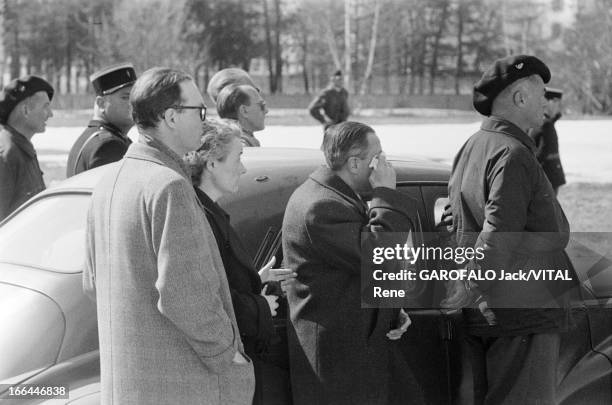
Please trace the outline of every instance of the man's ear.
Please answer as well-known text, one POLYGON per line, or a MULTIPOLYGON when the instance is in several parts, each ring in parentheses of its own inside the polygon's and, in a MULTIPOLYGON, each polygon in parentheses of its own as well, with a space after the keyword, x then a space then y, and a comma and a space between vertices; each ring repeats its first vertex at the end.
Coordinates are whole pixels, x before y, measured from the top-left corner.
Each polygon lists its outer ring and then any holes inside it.
POLYGON ((351 156, 353 157, 349 157, 346 164, 347 164, 347 167, 350 172, 353 173, 357 172, 359 165, 359 160, 357 157, 351 156))
POLYGON ((170 128, 174 128, 176 124, 177 112, 175 109, 171 108, 167 108, 164 112, 162 116, 163 119, 170 128))
POLYGON ((238 115, 241 116, 246 116, 248 112, 247 111, 247 105, 243 104, 244 105, 240 105, 238 109, 238 115))
POLYGON ((525 100, 524 96, 521 90, 516 90, 513 94, 513 102, 517 107, 521 107, 524 104, 525 100))
POLYGON ((105 110, 105 98, 102 96, 96 96, 95 100, 95 104, 99 110, 103 111, 105 110))
POLYGON ((210 159, 208 160, 207 160, 205 164, 205 168, 209 170, 212 170, 215 166, 214 160, 210 159))

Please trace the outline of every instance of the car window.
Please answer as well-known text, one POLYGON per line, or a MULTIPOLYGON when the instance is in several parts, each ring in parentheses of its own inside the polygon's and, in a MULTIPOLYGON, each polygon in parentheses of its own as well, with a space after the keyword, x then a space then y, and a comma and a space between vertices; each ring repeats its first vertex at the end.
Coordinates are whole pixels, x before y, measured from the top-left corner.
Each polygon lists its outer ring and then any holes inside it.
POLYGON ((0 228, 0 261, 19 264, 68 273, 81 271, 84 260, 84 235, 86 220, 86 215, 91 195, 85 194, 58 194, 46 197, 34 202, 16 214, 0 228))
POLYGON ((442 215, 444 212, 445 207, 448 203, 450 198, 446 197, 440 197, 435 200, 434 207, 434 222, 435 226, 438 226, 442 220, 442 215))

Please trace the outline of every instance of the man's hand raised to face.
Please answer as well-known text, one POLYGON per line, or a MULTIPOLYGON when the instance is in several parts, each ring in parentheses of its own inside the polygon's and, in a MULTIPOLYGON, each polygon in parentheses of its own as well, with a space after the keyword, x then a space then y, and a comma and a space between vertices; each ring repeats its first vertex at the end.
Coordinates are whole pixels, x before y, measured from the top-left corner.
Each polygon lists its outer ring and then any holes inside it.
POLYGON ((373 157, 369 165, 372 170, 369 179, 369 181, 373 189, 379 187, 384 187, 392 189, 396 189, 396 173, 392 166, 386 159, 384 152, 381 153, 373 157))

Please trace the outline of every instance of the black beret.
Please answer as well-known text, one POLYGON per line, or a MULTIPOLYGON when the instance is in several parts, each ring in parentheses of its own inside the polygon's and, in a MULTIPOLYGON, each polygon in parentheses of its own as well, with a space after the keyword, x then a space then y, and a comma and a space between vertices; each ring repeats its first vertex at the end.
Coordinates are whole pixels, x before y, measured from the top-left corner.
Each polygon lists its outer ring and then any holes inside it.
POLYGON ((549 100, 552 99, 557 99, 555 98, 561 99, 564 92, 560 89, 547 87, 545 89, 545 98, 549 100))
POLYGON ((540 75, 545 84, 549 82, 551 76, 549 68, 539 59, 530 55, 515 55, 496 60, 490 68, 486 71, 478 82, 474 85, 473 98, 473 105, 478 112, 486 116, 490 115, 494 99, 508 86, 519 79, 536 74, 540 75))
POLYGON ((17 105, 18 103, 40 91, 45 91, 47 94, 50 101, 53 98, 54 90, 52 86, 45 80, 37 76, 29 75, 11 81, 4 87, 0 93, 0 123, 5 124, 10 114, 17 105))
POLYGON ((133 84, 137 79, 134 67, 131 63, 124 63, 120 64, 109 66, 94 73, 90 76, 90 80, 97 95, 108 95, 120 89, 133 84))

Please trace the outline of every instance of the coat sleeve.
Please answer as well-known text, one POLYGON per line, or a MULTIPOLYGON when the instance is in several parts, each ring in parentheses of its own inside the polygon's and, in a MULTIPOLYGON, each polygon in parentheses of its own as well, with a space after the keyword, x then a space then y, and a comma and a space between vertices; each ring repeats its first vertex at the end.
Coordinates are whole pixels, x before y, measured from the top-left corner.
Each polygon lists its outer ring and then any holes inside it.
MULTIPOLYGON (((491 169, 487 177, 487 182, 489 190, 484 209, 484 219, 482 231, 478 236, 475 247, 483 247, 484 259, 478 263, 484 271, 491 269, 497 272, 501 269, 509 270, 509 265, 516 247, 520 244, 527 220, 527 214, 532 196, 532 170, 519 154, 509 154, 497 162, 491 169)), ((486 292, 495 281, 480 280, 478 284, 482 291, 486 292)))
POLYGON ((157 276, 156 287, 159 295, 157 305, 160 313, 176 326, 206 366, 215 372, 220 372, 230 366, 237 347, 235 334, 230 315, 224 306, 221 296, 222 292, 222 285, 226 280, 220 278, 211 249, 211 244, 206 242, 214 237, 210 229, 203 224, 204 218, 197 208, 193 191, 184 179, 174 181, 158 192, 151 208, 151 231, 153 246, 157 255, 157 276))
POLYGON ((15 188, 16 184, 15 179, 15 174, 9 161, 10 157, 8 154, 2 154, 0 150, 0 222, 10 214, 11 202, 15 192, 15 188))
POLYGON ((259 340, 266 340, 270 338, 274 330, 272 315, 266 299, 262 296, 258 294, 241 292, 230 287, 231 296, 239 331, 242 336, 253 338, 259 340))
POLYGON ((387 188, 376 188, 374 192, 367 218, 363 217, 356 208, 343 201, 331 199, 323 199, 314 204, 312 209, 305 214, 306 231, 311 244, 327 262, 337 268, 348 268, 359 274, 361 270, 360 266, 361 258, 361 232, 369 232, 375 236, 381 232, 410 232, 414 225, 411 218, 416 215, 416 206, 413 200, 409 197, 387 188))
POLYGON ((324 124, 326 123, 325 117, 321 114, 321 110, 325 104, 325 93, 323 92, 313 100, 310 104, 308 108, 310 114, 314 118, 321 123, 324 124))

